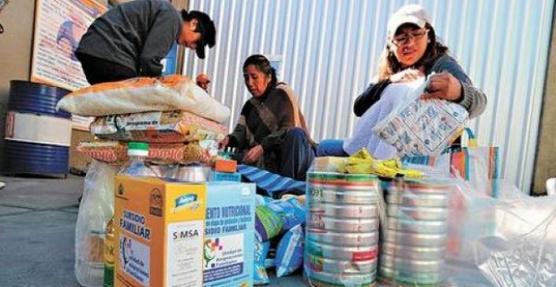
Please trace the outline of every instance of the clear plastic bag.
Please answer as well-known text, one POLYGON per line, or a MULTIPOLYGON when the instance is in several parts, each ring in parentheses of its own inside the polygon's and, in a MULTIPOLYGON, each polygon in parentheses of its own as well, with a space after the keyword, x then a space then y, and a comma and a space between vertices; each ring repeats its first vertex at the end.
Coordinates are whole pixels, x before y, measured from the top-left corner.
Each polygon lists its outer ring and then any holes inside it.
POLYGON ((75 235, 75 264, 74 269, 77 280, 82 286, 102 286, 104 269, 103 258, 103 247, 105 236, 106 223, 114 215, 114 179, 119 167, 110 165, 93 160, 90 165, 84 183, 84 187, 83 196, 80 204, 76 226, 75 235))
POLYGON ((444 270, 448 240, 449 218, 450 214, 449 210, 452 193, 456 186, 454 180, 447 178, 437 178, 424 180, 396 180, 389 182, 383 182, 382 186, 385 192, 386 214, 381 217, 381 248, 379 254, 379 264, 378 273, 381 286, 443 286, 449 274, 444 270))
MULTIPOLYGON (((457 228, 453 228, 450 232, 450 238, 458 241, 458 252, 448 251, 454 275, 466 272, 466 266, 477 271, 475 275, 483 276, 490 286, 510 287, 556 286, 556 196, 530 197, 511 185, 503 182, 500 189, 500 197, 495 199, 474 190, 466 182, 460 181, 460 190, 457 195, 461 200, 462 204, 458 207, 453 206, 452 218, 458 220, 457 228)), ((476 280, 477 276, 454 276, 449 280, 457 286, 478 286, 469 282, 471 277, 476 280)))

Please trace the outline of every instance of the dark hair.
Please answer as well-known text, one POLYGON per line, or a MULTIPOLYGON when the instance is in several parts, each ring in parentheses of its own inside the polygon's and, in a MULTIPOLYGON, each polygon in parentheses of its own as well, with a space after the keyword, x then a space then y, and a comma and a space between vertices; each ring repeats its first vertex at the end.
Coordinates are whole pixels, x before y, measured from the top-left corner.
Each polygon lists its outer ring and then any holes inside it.
MULTIPOLYGON (((415 67, 419 67, 424 66, 425 74, 429 74, 432 67, 437 59, 444 55, 448 53, 448 47, 443 44, 437 40, 436 34, 434 28, 428 23, 426 23, 424 28, 429 30, 428 34, 430 42, 428 44, 424 54, 416 63, 411 66, 415 67)), ((398 73, 404 69, 400 63, 397 59, 393 52, 390 51, 390 44, 392 43, 387 43, 386 48, 387 55, 386 58, 386 67, 382 67, 383 71, 379 71, 379 78, 381 79, 386 78, 390 75, 398 73)))
POLYGON ((275 69, 271 66, 270 61, 264 56, 259 54, 255 54, 248 57, 245 61, 243 65, 244 72, 248 65, 253 65, 262 73, 266 75, 271 77, 270 87, 275 86, 277 82, 277 78, 275 69))
POLYGON ((216 30, 214 22, 211 20, 210 16, 203 12, 193 10, 191 11, 181 10, 181 15, 184 22, 189 22, 194 19, 195 19, 199 22, 195 31, 201 34, 201 38, 197 45, 196 52, 199 58, 204 59, 205 57, 205 46, 213 47, 215 44, 216 30))

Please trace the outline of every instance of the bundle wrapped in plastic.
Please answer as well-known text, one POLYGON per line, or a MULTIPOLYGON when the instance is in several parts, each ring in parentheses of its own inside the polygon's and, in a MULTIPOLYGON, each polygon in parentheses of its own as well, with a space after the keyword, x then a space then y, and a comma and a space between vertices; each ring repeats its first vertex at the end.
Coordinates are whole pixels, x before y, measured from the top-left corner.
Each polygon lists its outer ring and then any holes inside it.
POLYGON ((255 235, 258 240, 265 241, 273 238, 283 232, 287 231, 296 225, 303 224, 305 221, 305 215, 306 211, 296 198, 290 198, 285 200, 276 200, 264 205, 260 205, 256 207, 255 227, 256 231, 255 235))
POLYGON ((225 122, 230 117, 230 110, 210 96, 193 82, 189 77, 178 75, 171 75, 157 78, 139 77, 121 81, 96 84, 73 92, 58 102, 57 107, 73 114, 84 116, 99 116, 145 112, 150 111, 161 111, 184 110, 218 122, 225 122))
MULTIPOLYGON (((181 164, 201 163, 202 164, 211 164, 217 153, 217 142, 208 139, 207 141, 193 142, 185 144, 151 144, 149 147, 149 153, 147 160, 151 162, 170 164, 176 163, 181 164)), ((77 148, 78 151, 98 161, 113 164, 120 164, 128 161, 127 150, 127 146, 123 143, 115 141, 95 141, 93 142, 84 142, 79 144, 77 148)))
POLYGON ((104 264, 103 261, 103 251, 105 235, 105 228, 108 221, 114 214, 114 179, 119 167, 108 165, 97 161, 93 161, 90 166, 84 181, 84 186, 83 197, 80 204, 77 219, 75 231, 75 275, 79 283, 83 286, 101 286, 103 281, 104 264))
POLYGON ((112 140, 129 141, 137 141, 153 143, 173 143, 186 142, 200 140, 222 140, 227 134, 227 128, 218 123, 184 111, 172 111, 168 112, 150 112, 118 115, 114 115, 96 118, 90 127, 91 133, 100 138, 112 140))
POLYGON ((422 100, 420 97, 424 90, 428 85, 428 79, 413 90, 409 90, 408 94, 406 95, 407 103, 396 108, 385 118, 376 124, 372 130, 383 140, 396 148, 399 156, 424 155, 438 155, 456 139, 462 132, 466 121, 468 117, 468 113, 461 105, 443 100, 435 99, 422 100))

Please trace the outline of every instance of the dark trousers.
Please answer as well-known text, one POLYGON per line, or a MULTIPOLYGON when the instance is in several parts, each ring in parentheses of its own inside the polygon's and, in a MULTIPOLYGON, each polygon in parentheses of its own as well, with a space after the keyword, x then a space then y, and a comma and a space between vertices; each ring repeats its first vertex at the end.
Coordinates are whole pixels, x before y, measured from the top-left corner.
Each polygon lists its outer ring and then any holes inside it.
POLYGON ((88 82, 92 85, 97 83, 117 81, 123 80, 139 76, 136 71, 125 66, 109 61, 85 54, 77 53, 76 56, 80 60, 83 70, 88 82))
POLYGON ((279 149, 279 156, 278 163, 279 161, 278 174, 298 180, 305 180, 306 174, 312 163, 315 156, 315 152, 303 130, 299 128, 294 128, 289 131, 279 149))

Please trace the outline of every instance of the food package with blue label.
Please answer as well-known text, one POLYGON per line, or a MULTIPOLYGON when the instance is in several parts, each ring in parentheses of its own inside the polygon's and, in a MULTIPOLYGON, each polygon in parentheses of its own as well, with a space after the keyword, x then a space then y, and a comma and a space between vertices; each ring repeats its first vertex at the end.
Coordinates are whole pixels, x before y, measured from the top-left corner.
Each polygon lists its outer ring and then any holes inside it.
POLYGON ((238 286, 245 287, 253 285, 255 230, 255 185, 251 184, 227 182, 208 182, 208 186, 206 220, 205 225, 205 238, 203 251, 204 257, 203 269, 204 287, 229 286, 238 286))

